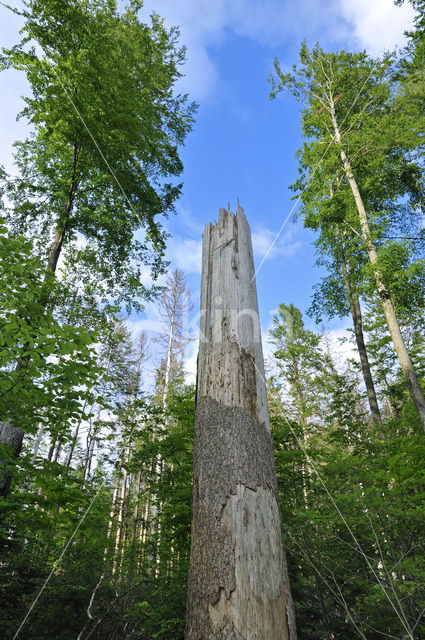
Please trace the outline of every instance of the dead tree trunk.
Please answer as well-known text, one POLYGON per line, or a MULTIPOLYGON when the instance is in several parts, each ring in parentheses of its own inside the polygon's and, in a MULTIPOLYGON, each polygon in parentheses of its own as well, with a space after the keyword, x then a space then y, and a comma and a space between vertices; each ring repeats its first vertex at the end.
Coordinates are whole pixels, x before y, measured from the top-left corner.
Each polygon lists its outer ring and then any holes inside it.
POLYGON ((269 428, 269 421, 250 232, 243 210, 238 206, 237 215, 221 208, 217 225, 207 225, 203 238, 200 346, 199 350, 195 434, 192 537, 187 610, 186 640, 294 640, 288 629, 288 619, 292 620, 291 598, 286 574, 273 448, 269 428))

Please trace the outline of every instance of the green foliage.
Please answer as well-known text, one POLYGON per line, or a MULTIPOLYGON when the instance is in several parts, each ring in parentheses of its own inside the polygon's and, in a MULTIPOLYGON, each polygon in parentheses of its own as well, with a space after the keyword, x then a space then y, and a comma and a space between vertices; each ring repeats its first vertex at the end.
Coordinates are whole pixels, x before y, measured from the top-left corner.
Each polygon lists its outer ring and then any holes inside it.
POLYGON ((63 246, 81 235, 87 244, 79 252, 79 261, 108 285, 105 293, 138 306, 140 297, 149 294, 141 280, 141 267, 149 262, 154 278, 162 268, 165 236, 157 217, 171 211, 182 187, 172 180, 183 171, 177 150, 191 127, 194 106, 187 103, 186 96, 174 96, 173 89, 185 51, 177 46, 178 32, 174 29, 167 31, 158 15, 153 15, 149 25, 141 24, 137 17, 139 2, 132 2, 121 15, 113 1, 66 2, 29 0, 21 12, 25 19, 22 42, 8 50, 3 49, 2 68, 14 67, 26 73, 32 92, 21 115, 33 125, 33 135, 17 145, 16 161, 21 173, 16 181, 8 183, 8 195, 14 204, 10 220, 21 231, 29 225, 32 234, 36 228, 41 251, 45 250, 46 238, 53 228, 63 233, 63 246))
POLYGON ((387 246, 387 235, 398 235, 407 229, 410 235, 417 235, 422 224, 420 211, 423 204, 423 178, 420 165, 415 160, 415 151, 421 142, 421 124, 399 102, 400 85, 394 74, 394 56, 388 55, 375 61, 363 53, 354 54, 350 52, 326 53, 317 44, 310 52, 303 43, 300 53, 300 64, 293 67, 293 73, 285 74, 275 60, 275 72, 271 79, 272 87, 271 98, 286 89, 303 104, 302 127, 305 141, 297 154, 299 161, 299 178, 291 188, 300 194, 301 210, 306 226, 322 232, 317 244, 319 256, 330 255, 334 261, 337 257, 336 236, 338 229, 343 230, 355 251, 356 281, 370 275, 359 270, 367 261, 364 244, 358 238, 361 233, 357 211, 340 154, 342 150, 347 154, 367 211, 373 239, 377 247, 387 246), (334 133, 338 126, 339 134, 334 133))
POLYGON ((55 282, 49 282, 47 305, 39 303, 43 297, 46 303, 46 284, 42 278, 44 271, 39 259, 34 255, 32 242, 21 236, 11 235, 3 225, 0 229, 0 270, 3 275, 0 296, 0 418, 2 422, 11 420, 28 433, 33 433, 41 422, 53 431, 66 422, 69 430, 80 419, 82 403, 92 397, 90 390, 101 371, 98 365, 94 347, 97 337, 96 331, 58 321, 48 300, 55 297, 55 282), (86 386, 80 386, 83 379, 86 386), (15 367, 16 362, 20 363, 20 367, 15 367))
MULTIPOLYGON (((12 182, 0 173, 12 205, 0 227, 0 419, 13 421, 27 432, 21 456, 14 463, 13 491, 0 505, 0 590, 3 637, 12 639, 38 595, 20 637, 92 640, 123 638, 183 640, 190 545, 193 438, 196 393, 184 383, 182 362, 185 338, 178 328, 170 375, 165 359, 158 368, 153 396, 143 393, 146 347, 143 335, 136 346, 113 302, 140 305, 140 297, 149 295, 140 279, 142 266, 148 262, 156 275, 163 267, 164 234, 157 217, 172 210, 181 187, 173 181, 182 169, 177 150, 192 125, 193 106, 172 91, 184 53, 177 45, 177 31, 167 31, 157 15, 148 26, 137 21, 139 2, 133 1, 120 16, 113 0, 29 1, 25 4, 23 42, 2 53, 1 64, 26 71, 32 90, 22 114, 33 126, 33 136, 16 146, 20 179, 12 182), (58 279, 46 273, 47 247, 55 231, 66 249, 58 279)), ((423 435, 390 347, 358 228, 356 212, 338 154, 345 148, 361 185, 382 272, 396 304, 406 342, 421 378, 425 376, 423 317, 424 264, 416 243, 387 236, 419 234, 423 189, 419 160, 422 152, 423 117, 420 113, 420 75, 413 69, 423 54, 423 2, 412 0, 418 15, 405 62, 396 66, 393 55, 374 62, 365 53, 328 53, 302 45, 299 68, 285 75, 276 63, 273 95, 288 87, 303 104, 304 146, 299 150, 300 176, 293 189, 301 192, 305 224, 318 232, 318 262, 328 270, 312 301, 315 315, 346 315, 350 300, 342 275, 341 254, 348 269, 352 293, 368 299, 364 322, 373 372, 388 406, 382 410, 383 425, 370 425, 353 363, 339 364, 326 337, 306 328, 299 308, 281 304, 272 325, 276 370, 268 389, 283 526, 300 640, 404 638, 419 640, 425 635, 424 513, 425 489, 423 435), (329 95, 342 125, 342 141, 336 140, 329 122, 329 95)))
POLYGON ((304 330, 299 310, 282 305, 280 309, 297 318, 294 339, 287 339, 287 321, 283 312, 275 320, 272 336, 281 335, 290 347, 276 353, 278 372, 275 385, 270 388, 270 406, 284 534, 287 547, 290 578, 297 616, 298 635, 301 640, 356 637, 373 640, 383 637, 407 637, 419 639, 425 631, 423 574, 425 485, 422 460, 425 450, 423 435, 412 405, 406 403, 399 417, 389 419, 377 428, 366 422, 360 408, 356 380, 347 372, 338 372, 329 355, 327 367, 322 366, 320 379, 326 393, 318 405, 317 377, 312 375, 311 362, 323 358, 323 353, 313 354, 319 348, 320 338, 317 334, 313 348, 313 332, 304 330), (308 391, 309 419, 316 427, 305 431, 305 414, 288 416, 288 401, 293 402, 297 392, 293 384, 292 368, 284 366, 289 354, 295 353, 292 344, 305 334, 307 358, 303 357, 303 343, 301 339, 297 351, 298 379, 311 382, 308 391), (279 386, 286 391, 282 398, 279 392, 279 386))
POLYGON ((124 465, 133 488, 126 496, 122 514, 126 533, 117 549, 115 541, 119 523, 117 519, 120 502, 116 503, 113 521, 110 514, 113 485, 121 486, 124 469, 117 460, 117 471, 110 479, 98 470, 88 484, 83 481, 80 470, 42 459, 34 466, 29 456, 19 458, 21 488, 10 495, 2 507, 1 551, 3 560, 0 587, 3 606, 3 629, 5 638, 12 637, 81 519, 78 532, 57 566, 23 630, 24 637, 43 638, 46 629, 57 638, 73 639, 83 630, 83 637, 102 638, 125 633, 130 627, 138 638, 183 639, 190 543, 194 404, 194 389, 188 386, 181 394, 170 399, 167 430, 163 431, 163 412, 152 401, 139 399, 132 408, 132 413, 125 410, 119 420, 123 422, 122 440, 118 444, 118 458, 128 443, 131 434, 132 454, 124 465), (87 618, 86 609, 102 571, 105 575, 92 607, 93 622, 87 618), (139 493, 134 491, 139 477, 139 493))

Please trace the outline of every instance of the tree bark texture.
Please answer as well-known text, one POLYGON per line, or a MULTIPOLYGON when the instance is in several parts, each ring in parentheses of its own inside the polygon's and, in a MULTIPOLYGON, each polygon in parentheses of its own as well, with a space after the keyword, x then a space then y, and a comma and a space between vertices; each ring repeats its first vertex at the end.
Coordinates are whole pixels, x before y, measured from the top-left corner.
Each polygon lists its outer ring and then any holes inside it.
POLYGON ((221 209, 217 225, 207 225, 203 238, 200 343, 198 361, 197 399, 195 427, 192 540, 187 609, 186 640, 295 640, 294 620, 282 541, 280 512, 272 441, 269 429, 268 411, 250 232, 243 210, 238 206, 237 214, 221 209), (294 630, 291 637, 288 628, 288 618, 294 630))

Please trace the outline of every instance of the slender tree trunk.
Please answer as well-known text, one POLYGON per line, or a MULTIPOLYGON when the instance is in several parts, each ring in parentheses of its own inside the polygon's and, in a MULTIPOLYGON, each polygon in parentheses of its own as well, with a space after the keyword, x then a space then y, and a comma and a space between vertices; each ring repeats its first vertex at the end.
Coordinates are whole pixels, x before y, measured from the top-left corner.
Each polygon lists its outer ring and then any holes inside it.
POLYGON ((71 444, 66 463, 66 468, 70 467, 72 459, 76 444, 77 444, 79 431, 83 420, 84 413, 86 409, 88 401, 85 399, 83 407, 81 416, 75 428, 74 433, 71 444))
POLYGON ((139 524, 140 503, 141 481, 142 473, 140 469, 137 475, 135 503, 133 516, 132 531, 131 544, 129 562, 128 576, 128 580, 129 586, 132 582, 135 574, 136 564, 136 553, 135 555, 137 540, 137 536, 139 524))
POLYGON ((269 421, 250 233, 243 211, 238 205, 237 215, 221 209, 217 225, 207 225, 204 233, 201 304, 201 323, 195 428, 192 538, 187 607, 186 640, 250 640, 295 640, 295 628, 289 636, 290 601, 282 540, 279 502, 272 441, 269 430, 269 421))
MULTIPOLYGON (((401 332, 390 293, 387 287, 379 265, 377 252, 371 236, 368 219, 364 204, 348 158, 343 148, 340 155, 345 174, 349 182, 358 212, 361 231, 369 259, 372 266, 378 293, 380 298, 385 318, 406 382, 408 389, 417 411, 422 426, 425 431, 425 398, 418 380, 401 332)), ((331 113, 335 135, 335 140, 338 144, 342 141, 335 114, 334 103, 332 99, 331 104, 331 113)))
POLYGON ((127 478, 128 474, 127 467, 129 461, 131 444, 130 435, 125 450, 125 461, 123 475, 121 485, 121 489, 118 513, 114 555, 112 571, 112 575, 115 575, 117 571, 119 558, 121 554, 121 545, 123 534, 123 529, 124 511, 127 486, 127 478))
POLYGON ((167 407, 167 399, 169 390, 171 374, 172 358, 172 350, 174 338, 174 331, 175 309, 175 300, 173 300, 172 314, 170 324, 170 328, 166 362, 166 366, 164 380, 164 386, 162 402, 164 413, 167 407))
MULTIPOLYGON (((74 144, 73 153, 73 165, 71 178, 63 213, 56 227, 54 239, 48 256, 45 282, 55 273, 73 205, 77 184, 77 164, 80 147, 78 144, 74 144)), ((19 421, 19 416, 10 419, 0 425, 0 445, 7 446, 12 458, 16 458, 20 454, 22 447, 25 432, 21 427, 16 426, 15 422, 19 421)), ((11 481, 11 476, 8 470, 9 464, 7 460, 0 460, 0 497, 6 497, 9 493, 11 481)), ((30 357, 29 355, 27 358, 18 360, 15 371, 19 372, 25 368, 30 357)))
POLYGON ((52 460, 55 449, 57 441, 57 439, 55 436, 51 441, 48 453, 47 459, 50 463, 52 460))
MULTIPOLYGON (((87 436, 87 448, 86 452, 83 477, 85 482, 88 479, 90 475, 97 435, 100 427, 97 423, 100 421, 101 407, 99 404, 96 417, 96 424, 92 426, 91 419, 89 430, 87 436)), ((103 396, 106 388, 106 379, 109 373, 111 363, 112 349, 112 344, 109 347, 106 364, 106 370, 103 377, 100 395, 103 396)), ((93 404, 91 408, 93 408, 93 404)))
POLYGON ((345 256, 343 242, 338 229, 338 239, 339 243, 341 267, 353 322, 354 329, 357 347, 359 354, 363 378, 366 388, 369 405, 373 422, 377 425, 381 424, 381 417, 370 367, 362 327, 362 317, 359 299, 357 294, 352 290, 348 265, 345 256))
POLYGON ((61 440, 58 440, 54 457, 54 462, 58 462, 62 446, 62 444, 61 440))
MULTIPOLYGON (((87 481, 90 476, 92 460, 93 458, 96 439, 97 433, 97 427, 92 425, 91 420, 90 421, 90 425, 87 437, 87 447, 85 459, 84 472, 83 476, 84 482, 87 481)), ((100 407, 98 410, 98 416, 100 413, 100 407)))
POLYGON ((148 533, 150 529, 151 505, 151 493, 150 484, 144 486, 145 495, 145 499, 143 509, 143 517, 141 527, 139 533, 139 538, 142 548, 142 554, 141 563, 144 568, 148 562, 148 555, 146 552, 146 545, 147 541, 148 533))
POLYGON ((40 422, 39 427, 33 445, 31 453, 32 455, 32 459, 31 457, 32 462, 33 462, 38 454, 38 452, 41 442, 44 431, 44 424, 40 422))
MULTIPOLYGON (((116 481, 111 503, 111 507, 106 538, 106 542, 104 550, 102 565, 102 573, 92 592, 87 611, 87 615, 91 621, 93 618, 91 611, 97 591, 99 590, 104 580, 105 576, 106 562, 108 554, 109 546, 108 544, 110 539, 113 525, 113 521, 115 513, 117 499, 120 483, 120 475, 116 481)), ((121 456, 120 465, 120 471, 121 469, 123 459, 121 456)))

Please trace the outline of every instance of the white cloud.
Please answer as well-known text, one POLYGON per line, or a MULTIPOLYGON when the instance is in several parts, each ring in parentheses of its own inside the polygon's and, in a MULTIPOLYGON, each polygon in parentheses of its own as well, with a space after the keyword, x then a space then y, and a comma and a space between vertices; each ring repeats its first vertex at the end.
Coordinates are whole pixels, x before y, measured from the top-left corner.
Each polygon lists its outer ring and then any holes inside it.
POLYGON ((180 268, 187 274, 193 273, 197 274, 201 273, 201 265, 202 243, 201 239, 196 240, 174 236, 167 241, 167 251, 166 258, 171 261, 171 269, 180 268))
POLYGON ((414 9, 408 2, 400 7, 394 5, 393 0, 338 0, 341 13, 349 22, 353 28, 354 34, 360 45, 373 55, 379 55, 385 50, 391 49, 397 45, 402 47, 405 43, 404 32, 413 26, 414 9))
POLYGON ((186 374, 186 382, 189 384, 196 384, 197 366, 197 360, 199 345, 198 338, 188 344, 186 351, 186 358, 185 356, 184 366, 186 374))
POLYGON ((218 81, 218 71, 211 51, 224 40, 231 38, 232 34, 250 38, 261 44, 275 47, 286 43, 288 40, 298 42, 304 37, 317 37, 335 24, 335 11, 333 2, 324 4, 315 0, 305 0, 301 3, 296 4, 286 0, 211 0, 204 2, 197 0, 144 0, 143 17, 155 11, 166 20, 167 26, 179 26, 181 34, 181 42, 187 47, 187 62, 184 69, 185 76, 180 82, 180 90, 187 92, 195 99, 202 101, 213 95, 218 81))
POLYGON ((212 92, 217 81, 217 69, 206 48, 222 37, 225 20, 223 14, 225 4, 223 0, 213 0, 207 3, 194 0, 144 0, 143 15, 150 14, 154 11, 164 18, 168 27, 179 26, 181 34, 181 42, 187 47, 187 61, 183 70, 184 76, 179 82, 178 87, 180 91, 189 93, 191 97, 197 100, 203 100, 212 92))
MULTIPOLYGON (((202 265, 202 246, 201 231, 199 230, 198 240, 176 236, 169 238, 167 245, 166 259, 171 262, 170 269, 180 268, 187 274, 200 274, 202 265)), ((295 239, 292 230, 279 237, 268 254, 267 258, 271 259, 281 256, 289 256, 294 254, 301 248, 302 244, 299 240, 295 239)), ((251 235, 254 255, 257 259, 262 259, 270 248, 276 236, 276 232, 264 227, 262 227, 253 231, 251 235)))
POLYGON ((162 328, 162 321, 158 311, 158 306, 155 302, 145 305, 143 313, 145 317, 136 319, 130 318, 127 319, 127 323, 128 327, 134 336, 137 337, 142 331, 146 331, 152 337, 156 337, 162 328))
POLYGON ((328 329, 324 326, 323 333, 323 341, 328 344, 329 353, 334 360, 336 365, 343 369, 349 359, 353 359, 359 361, 358 351, 353 343, 350 339, 351 335, 348 330, 352 328, 351 322, 348 319, 346 323, 343 327, 336 329, 328 329))
POLYGON ((255 256, 261 259, 267 254, 267 259, 271 259, 278 256, 289 256, 294 254, 301 248, 302 244, 300 241, 293 239, 293 233, 290 231, 278 237, 275 242, 276 232, 263 227, 252 231, 252 241, 254 256, 255 256))
POLYGON ((189 210, 179 201, 176 206, 177 213, 180 226, 182 223, 187 230, 199 237, 202 235, 205 225, 199 222, 198 218, 194 218, 189 210))
POLYGON ((219 76, 213 54, 214 48, 233 35, 248 37, 261 44, 275 48, 282 45, 298 43, 303 38, 313 41, 319 40, 324 47, 330 41, 344 46, 353 39, 372 54, 380 54, 384 49, 403 44, 403 31, 412 25, 413 8, 407 3, 401 7, 396 7, 391 0, 332 0, 328 2, 317 0, 306 0, 296 3, 285 0, 211 0, 204 2, 197 0, 145 0, 143 15, 156 11, 165 18, 168 26, 180 26, 181 40, 187 47, 187 61, 184 71, 186 77, 181 80, 180 89, 187 92, 194 98, 202 101, 213 95, 218 83, 219 76))

